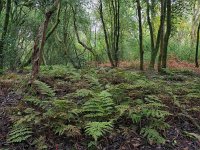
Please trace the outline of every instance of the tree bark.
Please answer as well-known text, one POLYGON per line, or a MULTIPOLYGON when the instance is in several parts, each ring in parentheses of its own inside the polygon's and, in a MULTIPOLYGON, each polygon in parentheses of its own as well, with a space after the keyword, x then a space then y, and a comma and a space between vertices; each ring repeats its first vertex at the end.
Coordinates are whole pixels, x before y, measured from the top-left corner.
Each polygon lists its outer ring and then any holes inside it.
POLYGON ((149 28, 150 35, 151 41, 151 49, 153 52, 154 48, 154 34, 153 27, 150 16, 150 7, 149 0, 146 0, 147 6, 147 20, 149 28))
POLYGON ((55 11, 56 11, 57 7, 61 6, 60 5, 60 0, 56 0, 53 5, 45 14, 45 20, 39 28, 37 36, 34 43, 34 47, 32 57, 32 71, 30 84, 31 83, 35 80, 35 77, 36 79, 39 72, 41 62, 42 58, 42 55, 46 40, 47 40, 47 36, 46 36, 50 19, 55 11))
POLYGON ((5 41, 8 29, 9 20, 10 16, 11 4, 11 0, 7 0, 6 5, 6 12, 3 28, 3 30, 0 41, 0 70, 3 70, 4 64, 4 49, 5 41))
POLYGON ((196 47, 195 62, 195 65, 198 69, 199 65, 198 59, 199 51, 199 41, 200 27, 200 22, 199 22, 197 34, 197 38, 196 47))
POLYGON ((166 6, 166 0, 161 0, 161 23, 160 38, 160 52, 158 60, 158 64, 157 68, 158 66, 158 71, 161 72, 162 70, 162 65, 161 67, 162 62, 164 47, 164 32, 165 28, 164 30, 165 24, 164 26, 165 20, 166 6))
POLYGON ((137 4, 138 15, 139 21, 139 38, 140 52, 140 70, 144 70, 144 57, 143 42, 143 35, 142 24, 142 20, 141 9, 140 0, 136 0, 137 4))
POLYGON ((108 57, 112 67, 116 67, 115 66, 111 53, 110 44, 109 45, 108 33, 107 32, 105 23, 103 13, 103 5, 102 0, 99 0, 100 4, 99 8, 100 18, 103 26, 104 36, 105 41, 106 45, 106 49, 108 57))
POLYGON ((160 18, 160 22, 159 31, 158 29, 156 40, 154 35, 155 33, 153 26, 152 20, 155 14, 155 10, 154 12, 155 6, 155 0, 152 0, 151 9, 150 8, 149 0, 146 0, 147 6, 147 20, 149 28, 151 41, 151 58, 149 66, 150 69, 154 69, 155 64, 157 55, 158 53, 160 43, 160 39, 162 26, 162 15, 160 18), (151 11, 151 18, 150 15, 150 9, 151 11))
POLYGON ((113 34, 114 42, 114 53, 115 67, 117 67, 119 63, 119 46, 120 30, 120 1, 118 0, 113 1, 115 2, 114 5, 113 9, 114 13, 114 19, 115 17, 114 22, 114 36, 113 34))
POLYGON ((91 47, 90 47, 83 42, 81 40, 78 32, 78 28, 76 22, 77 22, 76 17, 76 11, 72 6, 73 16, 74 21, 73 19, 75 33, 76 35, 76 39, 77 37, 78 42, 82 47, 86 49, 90 52, 91 52, 93 56, 94 56, 96 61, 98 60, 98 58, 93 48, 91 47))
POLYGON ((2 0, 0 2, 0 16, 1 18, 1 13, 3 9, 3 4, 2 0))
POLYGON ((197 32, 198 32, 197 30, 200 17, 200 0, 195 0, 193 6, 193 11, 192 18, 191 33, 190 32, 191 39, 191 47, 194 47, 196 39, 197 32))
POLYGON ((164 48, 162 62, 162 68, 166 68, 167 66, 167 60, 168 46, 170 36, 171 32, 171 0, 167 0, 167 28, 164 40, 164 48))

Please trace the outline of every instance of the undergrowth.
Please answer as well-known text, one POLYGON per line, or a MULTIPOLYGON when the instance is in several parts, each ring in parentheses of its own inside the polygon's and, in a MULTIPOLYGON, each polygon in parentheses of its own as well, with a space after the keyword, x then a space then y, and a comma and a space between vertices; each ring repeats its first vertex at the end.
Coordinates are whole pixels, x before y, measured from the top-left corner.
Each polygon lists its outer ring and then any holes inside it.
MULTIPOLYGON (((125 135, 124 131, 128 127, 136 126, 136 133, 141 137, 145 138, 147 143, 154 144, 165 144, 166 140, 164 132, 171 127, 166 120, 171 116, 174 115, 170 110, 166 102, 162 100, 161 94, 169 97, 169 92, 178 92, 180 88, 186 91, 187 101, 194 100, 199 98, 199 84, 195 84, 195 90, 193 87, 189 88, 178 84, 179 81, 172 85, 168 85, 170 83, 163 78, 159 79, 148 79, 144 74, 114 69, 108 70, 102 68, 98 70, 93 69, 87 70, 78 70, 70 69, 57 66, 42 69, 39 79, 35 81, 29 90, 25 89, 23 90, 26 91, 23 96, 23 100, 19 103, 18 108, 11 113, 13 124, 7 139, 7 143, 18 143, 23 142, 29 139, 35 147, 42 147, 47 150, 48 141, 44 138, 50 134, 61 137, 66 137, 72 139, 78 139, 85 138, 89 148, 98 147, 99 141, 103 138, 107 137, 112 134, 120 130, 120 134, 125 135), (58 86, 55 84, 65 85, 67 81, 70 85, 78 85, 74 91, 65 91, 64 95, 60 95, 55 91, 59 91, 58 87, 64 91, 65 86, 58 86), (47 79, 56 80, 51 85, 43 79, 47 79), (172 86, 176 90, 172 90, 172 86)), ((195 108, 188 108, 189 111, 198 111, 196 106, 195 108)))

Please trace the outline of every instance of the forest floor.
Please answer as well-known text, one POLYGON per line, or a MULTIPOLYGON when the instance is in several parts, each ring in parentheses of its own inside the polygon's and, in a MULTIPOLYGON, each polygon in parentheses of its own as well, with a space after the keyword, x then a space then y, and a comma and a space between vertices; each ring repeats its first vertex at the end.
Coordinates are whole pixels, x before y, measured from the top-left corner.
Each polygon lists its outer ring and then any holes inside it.
POLYGON ((166 74, 160 74, 148 71, 142 72, 132 69, 113 69, 109 68, 105 67, 77 70, 59 66, 43 67, 37 83, 32 87, 28 86, 29 75, 29 70, 24 73, 14 73, 8 72, 0 77, 0 150, 37 150, 41 149, 64 150, 83 150, 87 149, 118 150, 135 150, 139 149, 144 150, 200 150, 200 77, 199 70, 191 69, 194 71, 182 70, 176 70, 170 71, 166 74), (96 93, 99 93, 106 90, 110 95, 105 96, 103 100, 112 100, 112 104, 109 105, 107 109, 111 107, 112 114, 103 114, 103 106, 101 107, 102 113, 91 117, 91 114, 84 110, 91 99, 99 98, 96 93), (112 132, 103 132, 103 136, 98 136, 98 143, 91 142, 93 133, 87 134, 85 124, 94 120, 97 122, 112 122, 112 132), (27 138, 21 137, 16 140, 12 137, 10 141, 8 139, 14 124, 25 124, 31 127, 31 136, 28 135, 27 138), (73 125, 69 132, 67 129, 60 130, 56 128, 57 133, 53 131, 58 122, 65 125, 73 125), (144 129, 154 129, 145 134, 140 130, 144 129), (69 106, 64 107, 66 103, 59 100, 66 100, 69 106), (75 110, 78 117, 74 117, 75 110), (132 113, 137 116, 131 115, 132 113))
MULTIPOLYGON (((168 68, 173 69, 183 70, 187 70, 192 71, 198 74, 200 74, 200 69, 195 67, 194 63, 191 63, 187 61, 182 61, 176 58, 170 58, 168 61, 168 68)), ((122 68, 133 68, 137 70, 138 68, 139 70, 138 66, 140 66, 140 62, 138 61, 131 61, 133 62, 127 61, 129 62, 125 61, 121 61, 119 67, 122 68)), ((104 64, 100 64, 100 66, 105 67, 110 67, 110 63, 102 63, 104 64)), ((148 64, 143 65, 145 66, 145 71, 148 67, 148 64)))

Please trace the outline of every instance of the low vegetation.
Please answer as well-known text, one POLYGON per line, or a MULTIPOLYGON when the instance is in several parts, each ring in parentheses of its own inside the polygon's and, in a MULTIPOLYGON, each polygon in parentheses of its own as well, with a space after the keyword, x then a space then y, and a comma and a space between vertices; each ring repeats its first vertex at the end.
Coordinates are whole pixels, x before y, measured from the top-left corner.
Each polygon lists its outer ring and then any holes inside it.
POLYGON ((20 74, 13 73, 9 74, 7 73, 0 78, 0 83, 2 91, 0 98, 1 102, 1 113, 3 117, 0 120, 0 124, 4 125, 1 130, 0 143, 1 150, 10 149, 68 149, 154 149, 158 148, 165 149, 196 149, 200 148, 199 142, 200 128, 199 121, 200 111, 200 77, 189 71, 167 71, 167 74, 161 75, 152 74, 151 72, 143 72, 121 69, 114 69, 102 67, 95 69, 83 69, 77 70, 69 67, 59 66, 42 67, 38 79, 31 85, 28 84, 30 76, 28 67, 26 73, 20 74))

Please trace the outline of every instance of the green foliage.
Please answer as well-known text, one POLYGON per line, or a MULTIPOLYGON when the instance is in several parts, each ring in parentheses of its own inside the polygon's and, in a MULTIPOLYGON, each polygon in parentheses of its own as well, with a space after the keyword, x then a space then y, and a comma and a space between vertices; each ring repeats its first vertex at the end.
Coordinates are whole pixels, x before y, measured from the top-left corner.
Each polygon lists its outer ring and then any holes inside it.
POLYGON ((81 131, 80 130, 77 126, 71 125, 66 125, 62 124, 59 126, 60 125, 55 125, 51 126, 54 128, 55 133, 61 135, 65 135, 69 137, 73 137, 80 136, 81 135, 81 131))
POLYGON ((41 70, 41 74, 44 76, 47 76, 56 77, 54 78, 58 77, 62 77, 66 75, 67 75, 68 69, 66 66, 59 65, 56 65, 52 66, 48 66, 50 67, 42 66, 41 70))
POLYGON ((162 137, 160 135, 158 131, 154 129, 150 128, 146 127, 148 128, 142 128, 140 133, 145 137, 147 137, 148 140, 151 141, 155 142, 159 144, 164 144, 165 143, 165 139, 162 137))
POLYGON ((148 96, 144 101, 138 100, 135 102, 136 106, 135 106, 129 111, 129 115, 133 122, 135 123, 139 123, 143 121, 147 122, 146 123, 145 127, 142 128, 140 133, 145 137, 146 137, 151 141, 158 143, 164 143, 165 141, 165 139, 160 135, 159 131, 162 130, 169 128, 169 126, 166 122, 165 124, 165 118, 170 115, 172 115, 167 111, 165 110, 166 106, 160 102, 157 98, 153 96, 148 96))
POLYGON ((164 110, 165 107, 166 109, 166 106, 160 102, 150 99, 146 99, 145 102, 141 103, 142 101, 139 100, 140 103, 135 106, 130 113, 130 115, 134 122, 135 119, 137 123, 139 121, 144 117, 147 118, 158 118, 163 119, 171 114, 169 112, 164 110))
POLYGON ((36 90, 39 90, 37 91, 44 95, 51 97, 54 97, 55 96, 55 92, 54 91, 50 86, 45 83, 38 80, 35 80, 33 83, 33 84, 36 88, 36 90))
POLYGON ((75 68, 62 65, 54 65, 49 67, 47 66, 42 66, 40 74, 40 77, 44 77, 57 78, 61 78, 65 79, 70 78, 70 80, 75 80, 73 81, 80 80, 81 78, 81 76, 78 70, 75 69, 75 68))
POLYGON ((27 102, 34 105, 44 109, 48 106, 49 102, 50 101, 45 100, 41 100, 36 97, 26 97, 22 100, 25 102, 27 102))
POLYGON ((41 136, 40 137, 35 139, 32 144, 33 145, 35 145, 35 148, 38 150, 47 150, 48 148, 46 143, 44 142, 46 142, 45 137, 41 136))
POLYGON ((35 124, 39 124, 41 122, 42 118, 40 117, 41 113, 32 108, 27 108, 23 111, 24 115, 23 116, 19 115, 21 116, 15 116, 17 117, 13 119, 15 119, 15 124, 13 125, 17 126, 20 126, 22 124, 28 124, 30 125, 35 124))
MULTIPOLYGON (((134 132, 142 135, 150 142, 161 144, 165 142, 165 140, 162 134, 170 125, 166 122, 166 118, 171 115, 168 108, 161 99, 163 95, 168 96, 170 91, 170 96, 179 90, 183 84, 177 83, 172 85, 174 90, 169 86, 163 88, 162 84, 168 82, 161 78, 149 80, 144 76, 140 74, 128 72, 127 76, 121 71, 118 73, 115 69, 109 72, 104 71, 104 74, 99 74, 95 71, 81 71, 77 74, 80 74, 82 80, 77 80, 73 79, 73 73, 58 78, 50 77, 57 82, 52 82, 52 87, 54 87, 55 91, 44 82, 38 81, 34 85, 34 87, 39 93, 29 93, 25 95, 23 101, 21 101, 20 107, 12 116, 14 126, 29 125, 29 128, 33 131, 37 131, 37 136, 33 132, 35 142, 32 144, 36 147, 38 145, 44 145, 45 150, 45 140, 38 142, 38 135, 46 135, 45 131, 49 131, 57 136, 63 136, 72 139, 86 135, 90 136, 95 140, 92 142, 88 140, 89 146, 98 146, 98 142, 103 136, 111 134, 112 130, 124 135, 127 137, 131 136, 130 134, 134 129, 134 132), (58 82, 63 82, 63 84, 71 83, 59 88, 75 88, 64 95, 55 94, 56 89, 58 82), (112 82, 115 75, 120 81, 121 82, 112 82), (132 120, 132 125, 128 126, 126 124, 132 120), (159 87, 154 87, 157 85, 162 85, 159 87), (89 72, 88 76, 84 75, 89 72)), ((194 84, 194 88, 192 85, 185 94, 192 98, 196 97, 198 100, 198 84, 194 84), (194 93, 195 97, 190 95, 194 93)), ((173 95, 177 97, 177 103, 183 103, 178 100, 179 96, 173 95)), ((47 77, 49 75, 41 77, 42 81, 47 77)), ((186 82, 184 88, 188 87, 186 82)), ((195 101, 188 99, 184 101, 195 101)))
POLYGON ((86 89, 81 89, 76 91, 76 95, 79 97, 86 97, 94 95, 94 92, 90 90, 86 89))
POLYGON ((97 94, 94 98, 92 98, 85 103, 84 102, 83 108, 83 112, 85 113, 84 117, 96 120, 103 120, 109 118, 110 115, 112 115, 114 108, 114 104, 112 99, 111 98, 111 94, 106 91, 102 91, 102 92, 97 94))
POLYGON ((85 128, 86 130, 85 129, 86 134, 91 135, 94 139, 96 141, 101 137, 107 133, 111 132, 113 128, 112 122, 91 122, 87 123, 87 124, 85 128))
POLYGON ((21 124, 20 126, 13 126, 13 127, 10 132, 7 139, 8 143, 18 143, 22 142, 26 140, 33 135, 31 134, 33 133, 31 128, 21 124))
POLYGON ((52 129, 55 134, 64 135, 68 136, 73 137, 81 135, 81 133, 80 129, 76 126, 69 123, 73 122, 77 122, 76 121, 78 115, 81 111, 77 109, 77 105, 71 101, 64 99, 63 100, 57 99, 47 100, 49 101, 40 100, 34 97, 30 98, 28 98, 24 99, 25 102, 33 107, 37 107, 37 110, 33 108, 28 108, 23 111, 23 115, 21 116, 16 116, 16 118, 15 125, 22 124, 31 124, 33 128, 39 125, 41 126, 42 124, 43 128, 52 129), (40 112, 36 111, 40 109, 40 112))

